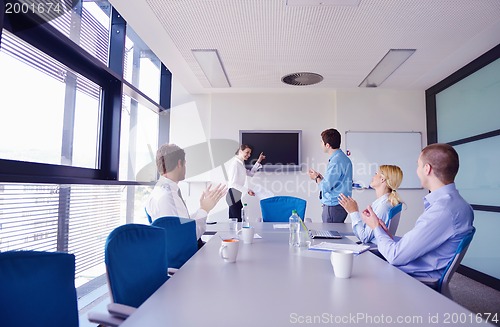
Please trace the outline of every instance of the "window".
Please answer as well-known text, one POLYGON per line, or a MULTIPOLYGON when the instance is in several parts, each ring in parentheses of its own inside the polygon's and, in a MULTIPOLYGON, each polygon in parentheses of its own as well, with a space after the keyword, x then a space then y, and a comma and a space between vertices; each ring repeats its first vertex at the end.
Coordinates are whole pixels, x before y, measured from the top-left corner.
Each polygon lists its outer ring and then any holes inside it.
POLYGON ((111 6, 108 1, 77 1, 77 7, 71 12, 67 12, 61 16, 49 21, 50 24, 83 49, 103 63, 107 65, 109 52, 109 33, 111 6))
POLYGON ((155 102, 159 103, 160 85, 160 67, 161 63, 154 53, 150 50, 133 30, 130 26, 127 26, 127 36, 126 41, 124 79, 130 83, 155 102))
POLYGON ((109 233, 118 226, 125 223, 126 211, 131 211, 131 216, 136 218, 128 222, 148 224, 143 207, 146 198, 152 187, 145 186, 89 185, 24 184, 4 183, 0 185, 0 252, 15 250, 62 251, 76 254, 76 280, 83 280, 77 283, 77 288, 90 276, 97 276, 104 273, 104 269, 99 269, 99 265, 103 262, 105 241, 109 233), (135 195, 135 206, 130 207, 127 197, 129 193, 135 195))
POLYGON ((119 179, 125 181, 138 181, 142 182, 153 181, 157 179, 155 159, 156 153, 158 146, 158 130, 159 118, 158 114, 140 104, 135 100, 125 95, 123 98, 121 121, 122 125, 120 139, 120 172, 119 179))
MULTIPOLYGON (((0 168, 0 251, 29 249, 48 251, 62 251, 74 253, 76 257, 76 287, 80 286, 98 275, 97 282, 80 289, 90 289, 103 280, 103 250, 106 237, 113 228, 125 223, 148 223, 144 210, 145 199, 150 193, 153 186, 138 182, 156 180, 156 169, 145 169, 154 165, 152 158, 158 144, 159 110, 169 108, 170 78, 161 62, 131 29, 127 30, 129 37, 125 37, 126 21, 105 1, 89 1, 72 1, 80 6, 51 21, 20 31, 17 27, 27 25, 26 15, 0 15, 0 72, 0 168), (161 96, 166 105, 160 107, 160 73, 162 69, 165 87, 161 96), (124 75, 121 66, 127 69, 124 75)), ((168 135, 169 119, 162 119, 163 131, 168 135)))
POLYGON ((438 142, 448 142, 491 131, 499 128, 500 116, 500 112, 498 105, 500 102, 500 59, 498 59, 490 64, 487 69, 482 69, 467 77, 441 92, 436 95, 437 118, 438 142))
POLYGON ((99 147, 100 97, 101 87, 69 69, 59 62, 8 32, 3 30, 0 54, 0 70, 3 76, 16 76, 16 78, 0 78, 0 116, 0 139, 5 140, 0 146, 0 158, 6 159, 81 167, 96 169, 98 163, 97 152, 99 147))
POLYGON ((498 170, 498 162, 500 158, 500 112, 497 107, 500 100, 500 44, 449 77, 426 91, 427 102, 428 136, 429 143, 439 142, 452 144, 460 156, 460 168, 455 182, 461 194, 472 206, 474 210, 476 233, 462 263, 462 272, 490 286, 498 288, 500 277, 499 244, 491 241, 491 231, 496 231, 500 225, 500 174, 498 170))

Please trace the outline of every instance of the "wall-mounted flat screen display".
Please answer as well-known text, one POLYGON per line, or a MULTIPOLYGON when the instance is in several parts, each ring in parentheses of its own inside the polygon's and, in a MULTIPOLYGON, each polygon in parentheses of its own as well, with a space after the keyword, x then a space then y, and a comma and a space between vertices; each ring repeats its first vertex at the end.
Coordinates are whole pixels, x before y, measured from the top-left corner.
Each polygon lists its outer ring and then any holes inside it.
POLYGON ((258 158, 260 153, 264 152, 266 159, 262 162, 264 171, 301 171, 301 130, 240 130, 240 144, 247 144, 253 149, 251 157, 245 163, 247 168, 251 168, 258 158))

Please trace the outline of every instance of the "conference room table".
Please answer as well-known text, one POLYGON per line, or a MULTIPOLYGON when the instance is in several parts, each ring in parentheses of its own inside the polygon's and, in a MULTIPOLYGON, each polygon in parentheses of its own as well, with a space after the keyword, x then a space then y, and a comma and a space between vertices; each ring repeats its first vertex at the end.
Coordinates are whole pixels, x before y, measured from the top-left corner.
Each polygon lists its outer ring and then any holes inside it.
MULTIPOLYGON (((331 265, 329 252, 290 247, 288 243, 288 229, 281 228, 273 223, 256 223, 252 225, 261 238, 255 238, 253 244, 240 244, 236 263, 225 263, 218 254, 222 238, 235 237, 235 232, 229 232, 229 224, 219 223, 207 228, 217 232, 203 247, 123 323, 121 327, 190 326, 278 326, 301 325, 343 325, 370 326, 387 324, 429 326, 452 324, 470 325, 483 322, 473 313, 389 264, 369 251, 355 255, 351 279, 336 278, 331 265)), ((336 224, 308 223, 308 228, 338 231, 345 236, 339 240, 327 240, 331 242, 354 243, 348 236, 353 234, 350 224, 336 224)), ((317 243, 326 240, 312 240, 317 243)))

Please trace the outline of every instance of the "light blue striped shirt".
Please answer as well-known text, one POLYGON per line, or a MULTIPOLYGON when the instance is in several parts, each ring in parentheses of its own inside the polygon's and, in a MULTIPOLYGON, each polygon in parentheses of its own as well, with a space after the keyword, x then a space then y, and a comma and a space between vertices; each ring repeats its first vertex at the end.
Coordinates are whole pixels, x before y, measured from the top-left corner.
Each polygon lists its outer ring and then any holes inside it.
POLYGON ((472 208, 460 195, 453 182, 436 190, 424 197, 424 212, 417 220, 414 228, 397 241, 392 240, 379 225, 373 232, 378 242, 378 251, 392 264, 410 275, 421 277, 439 278, 456 251, 460 242, 472 229, 474 217, 472 208))
POLYGON ((344 153, 341 149, 337 149, 331 156, 325 173, 319 185, 322 197, 321 196, 321 201, 324 205, 335 206, 339 204, 338 199, 341 192, 346 196, 352 196, 352 165, 351 161, 344 153))

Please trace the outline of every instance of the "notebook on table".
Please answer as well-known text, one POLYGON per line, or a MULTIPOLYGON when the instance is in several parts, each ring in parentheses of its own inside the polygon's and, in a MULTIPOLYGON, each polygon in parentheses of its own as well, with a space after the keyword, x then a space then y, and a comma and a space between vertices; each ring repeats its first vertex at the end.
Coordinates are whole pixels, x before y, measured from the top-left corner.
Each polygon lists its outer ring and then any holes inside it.
POLYGON ((328 251, 345 250, 353 251, 355 254, 359 254, 364 252, 370 249, 370 245, 362 244, 361 245, 355 244, 347 244, 335 243, 321 242, 321 243, 310 246, 309 249, 310 250, 328 251))
POLYGON ((342 236, 338 231, 330 230, 309 230, 311 238, 316 239, 338 239, 342 238, 342 236))

